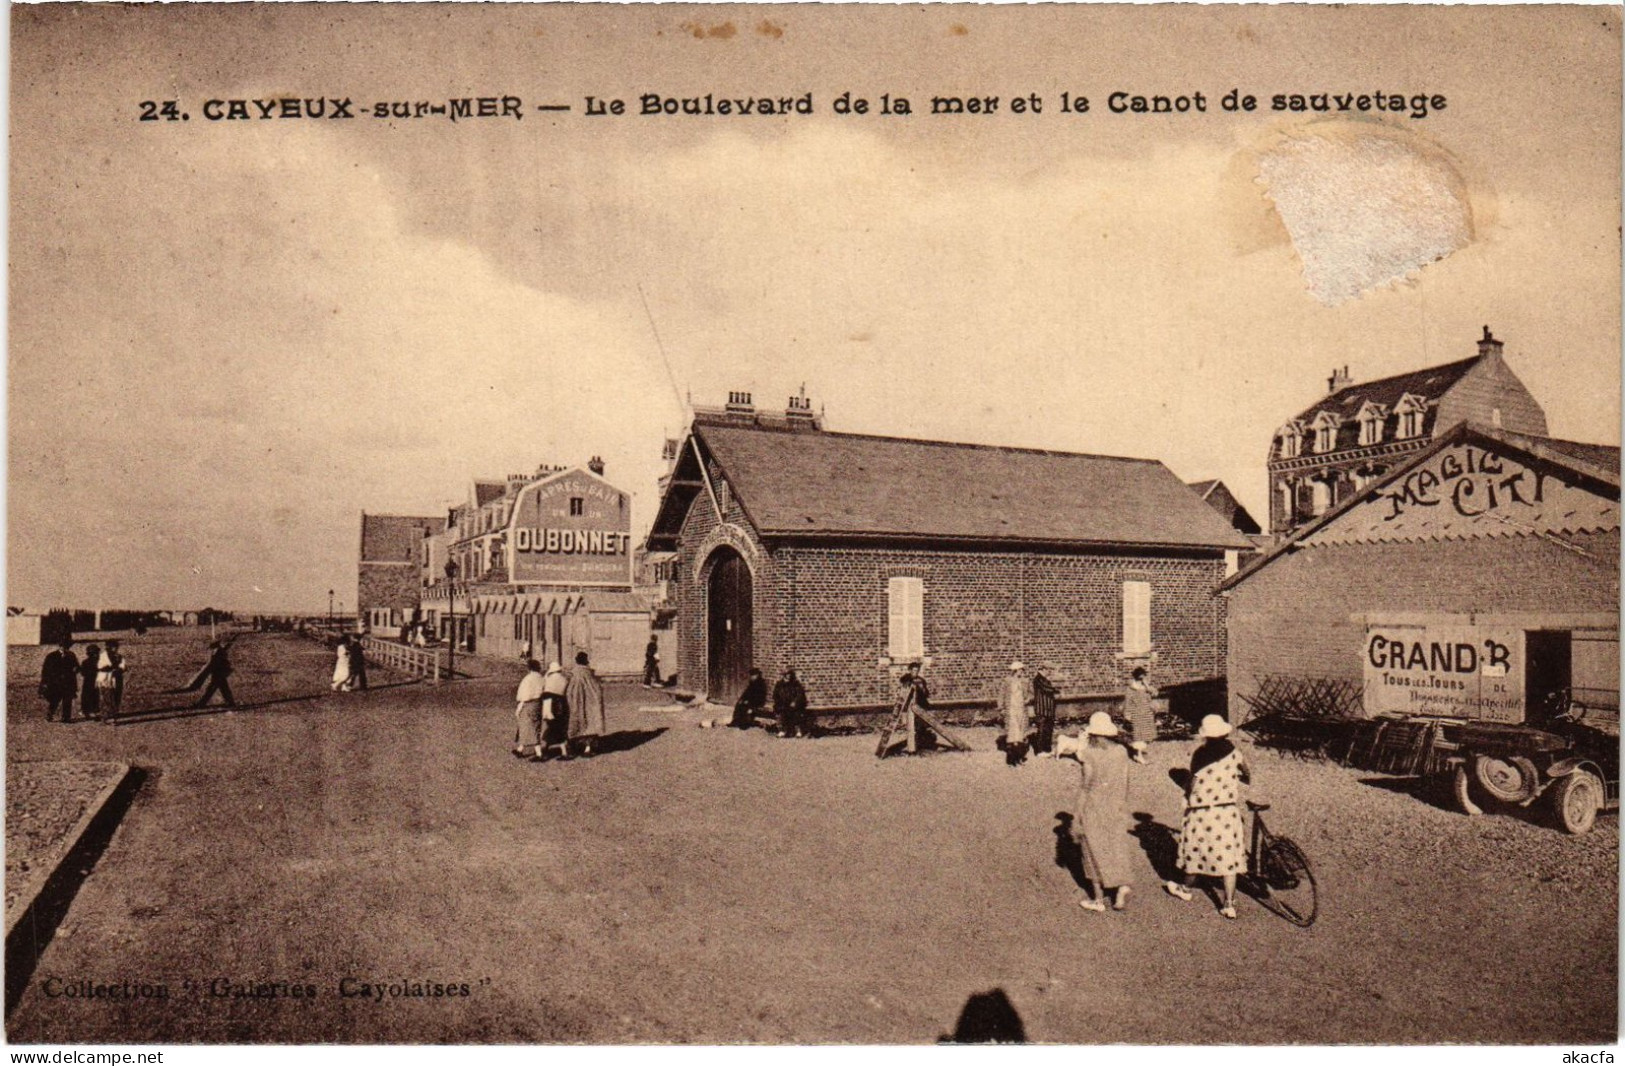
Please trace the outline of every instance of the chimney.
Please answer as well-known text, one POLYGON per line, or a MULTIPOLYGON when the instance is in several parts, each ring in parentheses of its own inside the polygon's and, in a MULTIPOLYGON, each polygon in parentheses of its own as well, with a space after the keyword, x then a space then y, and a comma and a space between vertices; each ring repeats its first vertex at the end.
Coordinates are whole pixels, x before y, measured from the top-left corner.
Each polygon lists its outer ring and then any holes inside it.
POLYGON ((1346 365, 1340 369, 1335 368, 1328 381, 1328 393, 1334 393, 1348 386, 1351 382, 1350 368, 1346 365))
POLYGON ((729 391, 728 398, 725 410, 730 414, 753 416, 755 412, 751 393, 747 391, 729 391))
POLYGON ((786 422, 792 429, 818 429, 818 421, 813 412, 810 399, 805 395, 805 385, 803 384, 798 394, 789 396, 785 413, 786 422))
POLYGON ((605 467, 604 460, 599 456, 595 455, 587 462, 587 467, 592 473, 601 477, 604 475, 605 467))
POLYGON ((1483 334, 1478 343, 1478 353, 1480 357, 1488 357, 1499 358, 1502 354, 1503 344, 1500 340, 1493 337, 1489 325, 1484 325, 1483 334))

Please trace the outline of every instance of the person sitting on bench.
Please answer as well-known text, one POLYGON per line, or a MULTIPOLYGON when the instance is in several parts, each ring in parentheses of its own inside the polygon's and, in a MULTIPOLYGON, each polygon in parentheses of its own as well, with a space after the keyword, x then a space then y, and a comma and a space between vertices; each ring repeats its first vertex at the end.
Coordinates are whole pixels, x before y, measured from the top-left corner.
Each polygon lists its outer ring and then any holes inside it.
POLYGON ((764 677, 759 669, 751 668, 749 672, 749 681, 736 703, 729 725, 734 728, 749 729, 754 725, 756 716, 764 710, 768 700, 768 690, 764 677))

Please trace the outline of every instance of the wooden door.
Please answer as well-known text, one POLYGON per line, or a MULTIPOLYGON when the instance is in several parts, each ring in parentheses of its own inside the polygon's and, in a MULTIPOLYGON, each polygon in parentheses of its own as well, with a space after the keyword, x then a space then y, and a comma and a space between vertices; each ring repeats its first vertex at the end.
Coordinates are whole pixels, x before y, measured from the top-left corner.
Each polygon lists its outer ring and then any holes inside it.
POLYGON ((743 558, 733 549, 722 548, 715 554, 710 574, 708 592, 708 696, 720 702, 735 700, 747 683, 752 661, 752 585, 750 571, 743 558))

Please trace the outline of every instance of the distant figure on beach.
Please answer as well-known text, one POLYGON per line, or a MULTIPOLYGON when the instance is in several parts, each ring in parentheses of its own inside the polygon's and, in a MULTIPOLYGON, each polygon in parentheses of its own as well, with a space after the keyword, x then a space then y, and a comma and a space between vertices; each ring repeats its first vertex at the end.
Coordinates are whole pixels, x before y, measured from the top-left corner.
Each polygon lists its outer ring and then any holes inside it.
POLYGON ((748 729, 754 725, 756 717, 765 709, 768 701, 768 691, 765 679, 759 669, 753 667, 749 669, 747 685, 737 700, 729 726, 733 728, 748 729))
POLYGON ((47 701, 46 721, 54 721, 60 708, 62 722, 71 721, 72 708, 79 682, 79 663, 71 650, 72 640, 64 638, 55 650, 49 653, 43 662, 39 690, 40 696, 47 701))
POLYGON ((228 651, 229 643, 223 640, 217 640, 211 644, 211 655, 200 677, 207 677, 207 686, 195 706, 200 707, 206 706, 217 691, 221 694, 225 706, 232 707, 236 706, 229 684, 229 677, 232 672, 228 651))
POLYGON ((85 646, 85 655, 79 666, 81 714, 83 718, 89 719, 98 717, 100 713, 100 694, 97 686, 101 652, 98 644, 90 643, 85 646))
POLYGON ((352 654, 349 636, 342 636, 337 643, 335 663, 331 681, 331 689, 336 692, 348 692, 354 688, 352 666, 352 654))
POLYGON ((566 697, 569 708, 569 738, 578 744, 584 756, 591 757, 594 753, 594 745, 605 732, 606 724, 605 702, 602 685, 589 664, 588 654, 584 651, 577 653, 569 674, 566 697))

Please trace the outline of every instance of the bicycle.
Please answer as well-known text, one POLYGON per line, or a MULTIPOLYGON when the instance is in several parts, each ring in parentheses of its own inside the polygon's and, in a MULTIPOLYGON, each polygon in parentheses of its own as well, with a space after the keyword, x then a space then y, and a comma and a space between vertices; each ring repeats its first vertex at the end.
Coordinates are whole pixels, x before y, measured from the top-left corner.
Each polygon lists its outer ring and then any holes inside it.
POLYGON ((1248 865, 1244 878, 1249 892, 1267 909, 1298 926, 1306 928, 1315 922, 1318 912, 1317 888, 1311 865, 1300 848, 1289 838, 1271 833, 1260 815, 1270 809, 1270 804, 1248 801, 1246 805, 1252 816, 1252 829, 1248 852, 1248 865))

